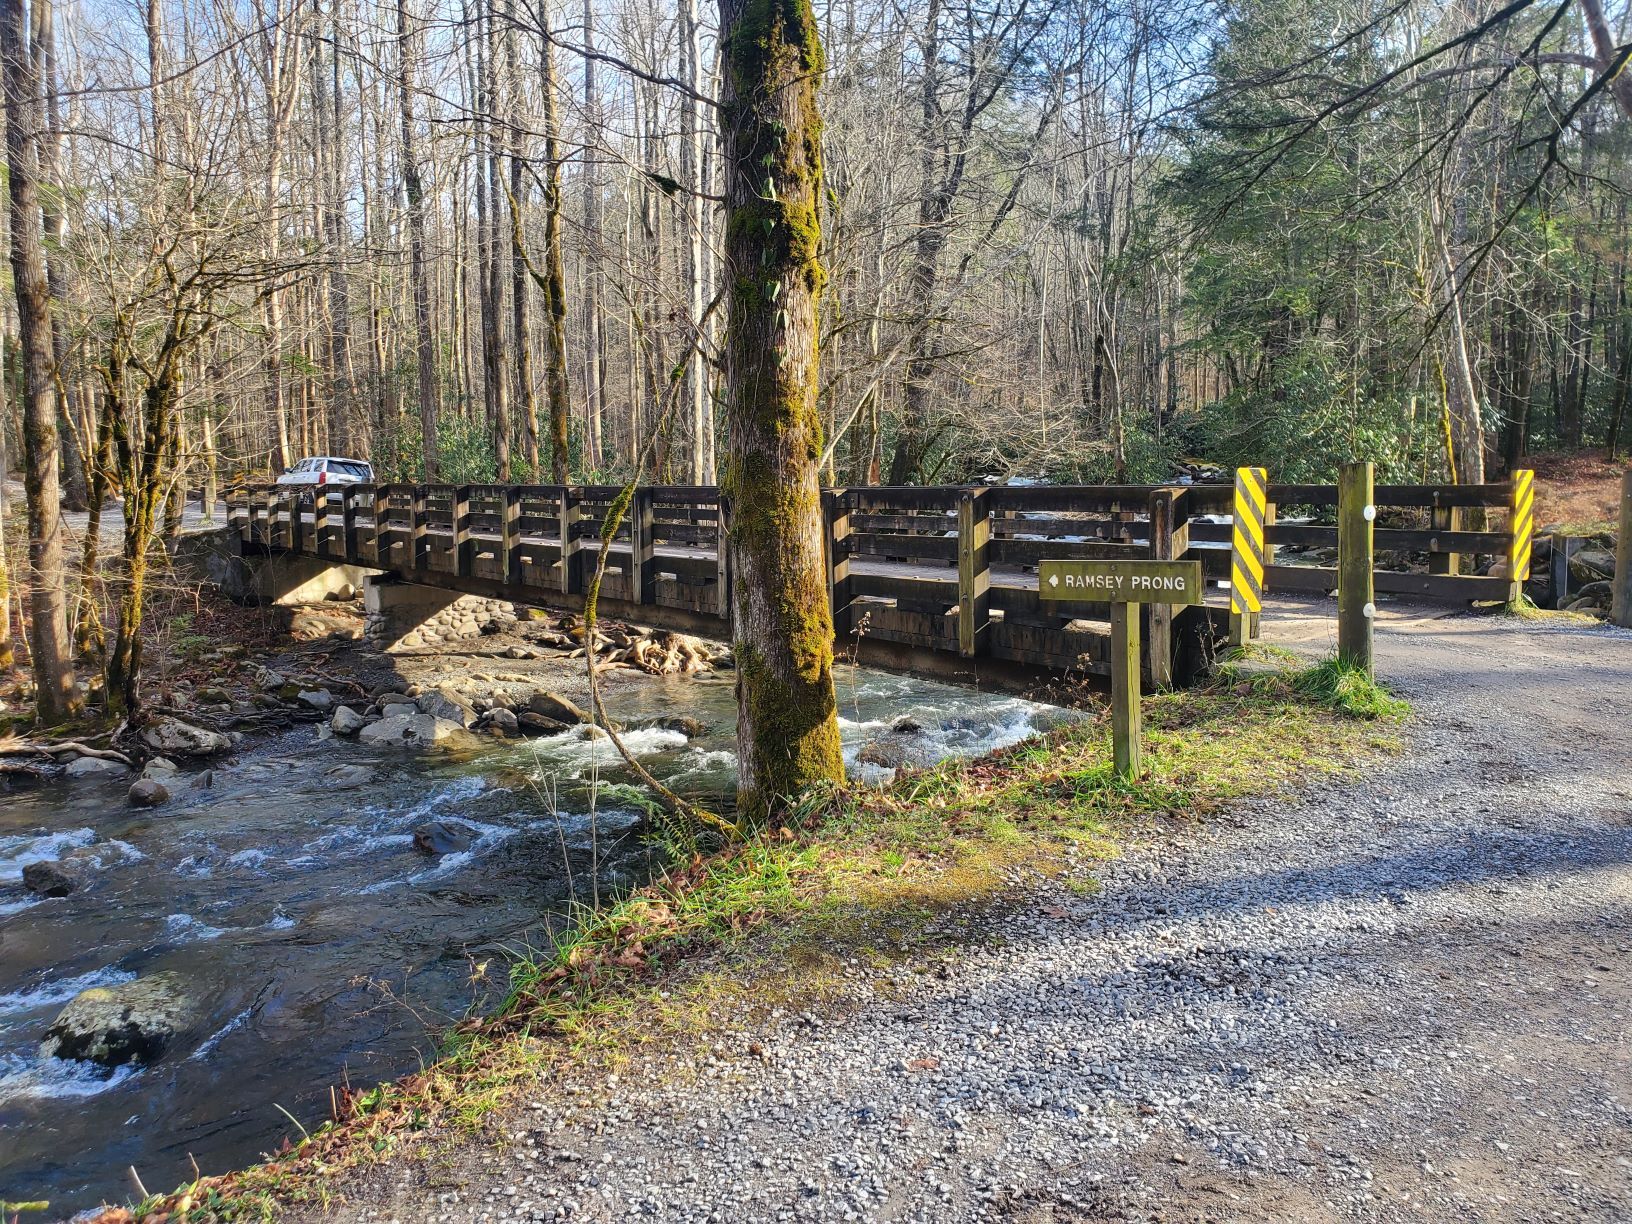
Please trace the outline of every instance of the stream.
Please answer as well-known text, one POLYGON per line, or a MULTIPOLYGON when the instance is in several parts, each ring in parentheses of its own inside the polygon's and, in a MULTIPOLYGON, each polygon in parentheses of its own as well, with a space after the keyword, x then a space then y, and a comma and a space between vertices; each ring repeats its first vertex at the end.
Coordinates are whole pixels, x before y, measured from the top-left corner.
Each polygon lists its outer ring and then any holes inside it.
MULTIPOLYGON (((629 777, 611 745, 578 732, 537 740, 492 741, 470 756, 370 749, 303 727, 251 744, 211 772, 178 776, 168 805, 140 812, 125 805, 126 783, 83 779, 0 797, 0 1200, 50 1199, 49 1219, 135 1195, 132 1166, 150 1191, 170 1190, 200 1170, 214 1174, 252 1161, 328 1115, 331 1083, 361 1087, 419 1068, 448 1024, 503 997, 507 962, 518 949, 543 947, 575 904, 593 904, 643 881, 657 864, 637 829, 638 813, 606 788, 629 777), (172 971, 198 1001, 196 1022, 153 1066, 114 1070, 40 1055, 43 1031, 78 992, 172 971), (33 897, 20 884, 24 866, 72 854, 95 863, 86 886, 64 898, 33 897), (415 828, 451 818, 476 831, 469 848, 431 858, 413 847, 415 828), (330 773, 341 765, 361 766, 343 787, 330 773)), ((837 672, 846 760, 854 778, 884 780, 897 759, 917 764, 1011 745, 1063 716, 1051 707, 892 674, 841 666, 837 672)), ((619 695, 619 718, 684 714, 708 728, 700 738, 652 727, 624 738, 652 773, 686 795, 718 802, 734 785, 734 701, 728 677, 661 678, 619 695)))

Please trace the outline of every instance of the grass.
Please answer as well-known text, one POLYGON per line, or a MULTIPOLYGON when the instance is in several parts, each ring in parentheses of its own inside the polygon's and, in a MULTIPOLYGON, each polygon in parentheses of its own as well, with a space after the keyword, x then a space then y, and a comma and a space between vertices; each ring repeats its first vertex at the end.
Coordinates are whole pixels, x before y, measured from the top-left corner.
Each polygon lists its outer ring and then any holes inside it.
POLYGON ((1579 612, 1541 608, 1526 596, 1521 595, 1518 599, 1490 606, 1491 613, 1543 624, 1567 624, 1600 625, 1604 621, 1600 618, 1579 612))
POLYGON ((835 996, 853 962, 923 968, 991 905, 1018 903, 1049 882, 1084 897, 1095 894, 1094 864, 1117 855, 1130 839, 1171 835, 1238 796, 1282 789, 1308 778, 1351 771, 1368 756, 1399 746, 1395 728, 1407 707, 1358 671, 1330 662, 1303 671, 1282 660, 1273 670, 1247 672, 1241 661, 1225 662, 1209 687, 1154 695, 1145 701, 1147 775, 1131 783, 1114 775, 1104 718, 1084 720, 982 759, 946 762, 879 787, 821 791, 806 796, 788 825, 710 854, 677 854, 667 875, 600 911, 585 910, 549 947, 530 951, 512 965, 507 998, 493 1016, 463 1023, 450 1035, 442 1058, 415 1076, 335 1098, 334 1120, 263 1164, 104 1215, 103 1220, 181 1221, 271 1219, 285 1201, 326 1205, 335 1173, 423 1146, 429 1136, 480 1129, 521 1084, 554 1072, 617 1068, 653 1041, 705 1042, 719 1015, 739 1026, 780 1006, 805 1008, 835 996))

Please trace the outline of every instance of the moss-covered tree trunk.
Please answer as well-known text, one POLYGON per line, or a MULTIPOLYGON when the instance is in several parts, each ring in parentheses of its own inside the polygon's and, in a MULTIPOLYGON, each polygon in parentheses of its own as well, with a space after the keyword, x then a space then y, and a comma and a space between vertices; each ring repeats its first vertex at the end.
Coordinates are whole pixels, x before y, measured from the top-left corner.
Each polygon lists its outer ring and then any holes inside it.
POLYGON ((739 809, 746 823, 774 817, 790 798, 814 781, 843 778, 832 669, 832 626, 824 573, 818 465, 823 440, 815 402, 817 309, 824 281, 818 250, 822 182, 817 87, 823 67, 818 29, 808 0, 720 0, 723 55, 722 114, 730 301, 725 350, 726 453, 721 487, 729 499, 729 546, 734 576, 734 638, 738 672, 739 809))
POLYGON ((29 22, 24 0, 0 1, 0 77, 7 119, 6 148, 9 173, 10 258, 17 309, 22 375, 22 430, 29 542, 30 642, 39 722, 50 726, 79 715, 83 705, 72 666, 70 634, 65 611, 65 538, 60 519, 58 408, 39 186, 37 147, 42 126, 39 82, 34 51, 28 46, 29 22))

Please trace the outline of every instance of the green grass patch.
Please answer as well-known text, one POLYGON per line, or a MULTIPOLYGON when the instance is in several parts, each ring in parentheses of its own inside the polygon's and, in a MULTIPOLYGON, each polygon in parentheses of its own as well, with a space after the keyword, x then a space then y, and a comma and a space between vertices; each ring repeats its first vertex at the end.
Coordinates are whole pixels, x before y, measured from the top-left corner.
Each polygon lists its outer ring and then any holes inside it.
POLYGON ((1526 596, 1522 595, 1516 599, 1488 607, 1488 613, 1543 624, 1563 624, 1598 625, 1603 623, 1600 618, 1573 611, 1541 608, 1526 596))
POLYGON ((649 1041, 700 1040, 721 1014, 762 1015, 774 1006, 809 1006, 851 981, 851 961, 926 969, 960 926, 974 934, 985 905, 1022 900, 1050 881, 1081 896, 1094 895, 1093 863, 1118 855, 1131 838, 1171 834, 1235 798, 1351 770, 1361 759, 1399 747, 1393 727, 1407 707, 1360 672, 1335 664, 1247 671, 1240 662, 1224 664, 1210 686, 1146 698, 1145 776, 1130 782, 1113 773, 1107 719, 1091 716, 1006 750, 904 774, 887 786, 807 794, 789 824, 710 854, 676 854, 666 876, 600 910, 585 909, 549 946, 524 951, 510 968, 509 993, 496 1014, 457 1026, 441 1059, 419 1074, 336 1099, 335 1119, 286 1153, 244 1172, 206 1180, 134 1209, 137 1220, 264 1219, 274 1202, 323 1202, 336 1171, 411 1149, 430 1134, 479 1128, 517 1087, 559 1068, 617 1067, 649 1041))

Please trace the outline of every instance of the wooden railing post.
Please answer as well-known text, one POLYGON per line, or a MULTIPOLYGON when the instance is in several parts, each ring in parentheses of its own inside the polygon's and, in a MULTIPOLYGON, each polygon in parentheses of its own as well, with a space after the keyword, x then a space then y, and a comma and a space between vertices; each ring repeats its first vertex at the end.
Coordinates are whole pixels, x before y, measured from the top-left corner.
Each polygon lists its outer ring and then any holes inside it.
POLYGON ((1509 603, 1522 599, 1525 583, 1530 578, 1534 531, 1534 472, 1530 470, 1517 470, 1512 473, 1509 526, 1510 541, 1508 575, 1509 579, 1509 603))
POLYGON ((474 571, 475 543, 471 538, 470 517, 471 485, 459 485, 455 489, 451 504, 451 518, 454 570, 455 576, 471 576, 474 571))
POLYGON ((354 564, 358 562, 355 494, 358 486, 346 485, 341 487, 341 555, 347 563, 354 564))
POLYGON ((299 497, 293 490, 287 487, 280 487, 278 494, 278 515, 279 525, 278 534, 283 548, 287 551, 298 551, 300 526, 299 515, 299 497))
POLYGON ((835 639, 842 640, 852 632, 854 627, 851 612, 849 494, 846 489, 829 489, 822 492, 824 527, 824 547, 828 580, 828 595, 835 639))
POLYGON ((278 543, 277 510, 278 504, 276 486, 262 490, 260 496, 260 515, 262 520, 260 542, 270 548, 276 547, 278 543))
POLYGON ((990 531, 989 504, 986 488, 972 488, 961 491, 958 503, 958 579, 959 587, 958 639, 960 656, 967 658, 975 657, 982 650, 990 617, 990 587, 989 548, 990 531))
POLYGON ((1624 628, 1632 628, 1632 469, 1628 469, 1622 479, 1618 523, 1617 554, 1612 599, 1611 617, 1614 624, 1624 628))
POLYGON ((570 487, 563 487, 560 498, 559 524, 560 544, 559 558, 560 574, 560 589, 563 594, 573 594, 579 590, 576 560, 577 544, 575 537, 575 528, 578 512, 570 487))
POLYGON ((519 488, 514 485, 506 485, 503 490, 503 497, 500 521, 500 538, 497 547, 497 558, 502 579, 508 586, 519 586, 521 579, 521 558, 519 525, 521 496, 519 488))
POLYGON ((323 485, 317 485, 313 492, 313 532, 312 553, 320 558, 327 555, 325 540, 329 527, 329 489, 323 485))
MULTIPOLYGON (((1145 605, 1149 629, 1144 652, 1148 661, 1146 672, 1153 687, 1171 687, 1173 680, 1173 631, 1174 607, 1168 604, 1153 603, 1145 605)), ((1148 505, 1149 555, 1153 560, 1175 560, 1175 519, 1178 494, 1172 489, 1156 489, 1150 495, 1148 505)), ((1139 615, 1139 609, 1135 607, 1129 615, 1136 620, 1139 615)), ((1133 638, 1137 644, 1137 629, 1133 638)))
POLYGON ((1370 462, 1352 462, 1340 466, 1338 493, 1338 657, 1345 663, 1373 675, 1374 579, 1373 575, 1374 469, 1370 462))
MULTIPOLYGON (((1434 533, 1462 531, 1462 511, 1460 507, 1435 505, 1432 510, 1432 528, 1434 533)), ((1429 572, 1433 574, 1454 575, 1460 573, 1460 557, 1458 553, 1433 551, 1429 557, 1429 572)), ((1439 544, 1437 537, 1434 542, 1436 549, 1439 544)))
POLYGON ((409 536, 407 544, 407 559, 409 567, 415 570, 428 569, 428 487, 423 484, 415 484, 410 488, 409 521, 409 536))
POLYGON ((650 488, 637 487, 633 495, 628 519, 630 533, 629 600, 636 604, 654 603, 655 595, 652 589, 654 570, 653 521, 653 495, 650 488))

